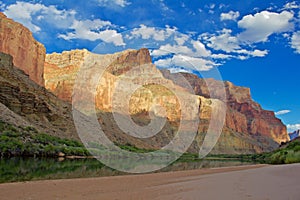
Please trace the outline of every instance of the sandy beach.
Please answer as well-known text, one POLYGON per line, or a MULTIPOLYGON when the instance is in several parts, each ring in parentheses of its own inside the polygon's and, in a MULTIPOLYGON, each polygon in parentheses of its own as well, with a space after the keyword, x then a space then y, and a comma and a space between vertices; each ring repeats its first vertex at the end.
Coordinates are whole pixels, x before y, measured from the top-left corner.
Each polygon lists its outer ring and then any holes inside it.
POLYGON ((205 169, 186 171, 124 176, 94 178, 62 180, 54 180, 27 182, 3 184, 0 185, 0 199, 5 200, 20 199, 33 200, 41 199, 45 200, 62 199, 106 199, 111 199, 115 200, 120 199, 164 199, 168 200, 181 199, 214 199, 242 200, 240 199, 255 200, 284 200, 282 199, 296 200, 300 200, 300 164, 289 165, 271 166, 267 165, 247 166, 225 168, 209 169, 205 169))

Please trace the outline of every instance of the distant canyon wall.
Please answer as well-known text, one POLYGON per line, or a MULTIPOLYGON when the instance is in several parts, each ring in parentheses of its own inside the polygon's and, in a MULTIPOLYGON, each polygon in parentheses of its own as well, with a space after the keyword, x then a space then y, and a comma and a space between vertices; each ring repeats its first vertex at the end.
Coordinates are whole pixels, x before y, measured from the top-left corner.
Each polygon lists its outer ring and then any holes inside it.
MULTIPOLYGON (((232 83, 228 81, 222 82, 212 79, 208 79, 204 80, 199 78, 195 75, 187 73, 181 73, 192 86, 196 95, 202 96, 208 98, 212 96, 218 98, 218 94, 221 87, 222 89, 222 84, 224 84, 226 92, 227 113, 226 122, 226 127, 240 133, 248 133, 254 135, 264 135, 272 138, 278 143, 284 142, 289 140, 286 127, 281 120, 276 117, 273 111, 267 111, 263 109, 260 105, 252 100, 249 88, 242 87, 236 86, 232 83), (212 89, 209 91, 207 84, 212 89)), ((168 71, 163 71, 164 77, 169 78, 177 74, 172 74, 168 71)))
MULTIPOLYGON (((96 92, 96 107, 100 110, 108 112, 112 112, 112 98, 114 91, 117 82, 126 75, 127 81, 139 84, 150 83, 138 90, 130 97, 130 111, 133 115, 147 111, 151 111, 151 107, 153 103, 161 104, 166 110, 167 117, 171 121, 178 121, 180 118, 181 110, 178 100, 174 94, 164 87, 152 83, 160 83, 168 88, 173 88, 181 94, 191 99, 190 104, 199 104, 200 119, 204 122, 199 126, 199 132, 206 132, 211 116, 212 106, 217 104, 218 101, 226 101, 227 109, 225 124, 223 132, 229 134, 236 133, 241 135, 235 137, 250 137, 249 142, 245 138, 235 141, 237 149, 249 148, 255 149, 260 139, 269 138, 279 144, 288 140, 288 136, 286 127, 280 120, 275 117, 274 112, 263 110, 260 105, 252 100, 249 88, 239 87, 234 85, 228 81, 224 82, 227 99, 218 98, 218 90, 220 90, 222 82, 211 79, 203 80, 192 74, 181 73, 180 76, 184 76, 194 90, 194 94, 190 94, 184 89, 184 85, 179 82, 174 83, 172 79, 179 74, 172 74, 168 71, 160 71, 152 64, 150 55, 147 49, 129 50, 115 54, 98 56, 85 50, 79 50, 67 51, 60 54, 55 53, 46 56, 45 70, 46 88, 51 91, 60 98, 71 102, 74 84, 79 68, 84 62, 85 58, 91 57, 98 62, 102 62, 107 59, 112 61, 105 72, 100 82, 96 92), (215 92, 212 99, 207 84, 214 88, 211 92, 215 92), (250 141, 254 138, 257 143, 250 141)), ((225 136, 223 143, 228 146, 230 142, 225 136)), ((255 151, 260 152, 262 148, 258 147, 255 151)), ((221 142, 219 142, 219 149, 223 148, 221 142)), ((272 144, 270 150, 275 147, 271 141, 272 144)), ((159 112, 155 114, 159 115, 159 112)))

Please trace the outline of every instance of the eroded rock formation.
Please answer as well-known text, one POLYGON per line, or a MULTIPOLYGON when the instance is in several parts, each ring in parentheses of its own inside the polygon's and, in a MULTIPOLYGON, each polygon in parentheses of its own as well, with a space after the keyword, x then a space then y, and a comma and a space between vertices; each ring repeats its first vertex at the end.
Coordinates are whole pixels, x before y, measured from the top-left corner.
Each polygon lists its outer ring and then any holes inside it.
MULTIPOLYGON (((181 73, 188 81, 194 89, 196 95, 203 96, 207 98, 215 97, 213 98, 223 99, 219 95, 218 97, 219 91, 222 87, 223 83, 225 88, 226 94, 227 112, 226 123, 226 127, 234 131, 241 133, 246 133, 254 135, 264 135, 271 138, 278 143, 284 142, 289 140, 286 127, 280 119, 276 118, 274 112, 270 111, 263 110, 260 105, 252 100, 249 88, 241 87, 235 85, 228 81, 223 82, 217 81, 213 79, 199 79, 196 75, 185 73, 181 73), (210 90, 207 88, 213 88, 210 90)), ((176 74, 172 74, 167 71, 163 71, 163 73, 166 78, 170 78, 172 76, 176 76, 176 74)))
POLYGON ((13 60, 12 56, 0 52, 0 108, 1 106, 0 120, 19 126, 31 126, 36 128, 42 132, 61 137, 72 138, 78 138, 72 118, 71 111, 71 106, 67 103, 59 99, 54 95, 46 90, 45 88, 38 85, 27 76, 24 72, 13 65, 13 60))
POLYGON ((6 53, 11 55, 14 59, 13 58, 14 65, 22 70, 34 81, 39 85, 44 86, 44 79, 43 75, 44 73, 45 49, 43 45, 34 39, 31 32, 27 28, 20 24, 8 18, 2 13, 0 11, 0 52, 6 53))
MULTIPOLYGON (((99 55, 93 54, 85 50, 76 50, 59 54, 54 53, 46 56, 45 72, 46 84, 46 88, 50 90, 60 98, 71 102, 76 76, 81 66, 86 66, 91 64, 92 71, 97 72, 97 67, 103 67, 106 69, 100 81, 96 91, 96 107, 101 111, 112 112, 112 105, 114 94, 121 92, 116 92, 115 87, 121 87, 124 94, 131 86, 124 86, 122 89, 122 84, 145 85, 134 92, 131 96, 118 96, 118 98, 125 102, 128 98, 130 99, 129 108, 130 114, 135 115, 146 112, 153 112, 159 116, 161 111, 153 108, 153 104, 158 104, 164 107, 169 121, 172 123, 180 120, 181 109, 175 94, 171 91, 173 89, 180 92, 177 93, 188 97, 192 100, 185 107, 197 104, 199 105, 201 122, 198 131, 197 142, 200 144, 206 132, 211 118, 212 107, 218 101, 226 102, 227 108, 227 113, 222 135, 213 152, 216 153, 238 153, 242 152, 247 153, 260 152, 273 150, 280 143, 289 139, 284 125, 280 120, 276 118, 273 112, 263 110, 260 105, 251 99, 250 89, 236 86, 229 82, 222 82, 211 79, 203 80, 192 74, 172 74, 167 71, 160 71, 151 62, 151 58, 147 49, 139 50, 127 50, 119 53, 108 55, 99 55), (194 94, 189 93, 177 76, 184 76, 194 90, 194 94), (224 85, 227 98, 221 96, 222 85, 224 85), (180 81, 173 82, 174 77, 180 81), (214 89, 209 91, 207 85, 214 89)), ((88 102, 85 95, 79 95, 77 100, 84 102, 88 102)), ((93 90, 85 86, 84 90, 93 90)), ((124 104, 120 104, 118 108, 124 107, 124 104)), ((192 115, 187 118, 186 119, 190 120, 192 115)), ((192 106, 189 108, 192 113, 192 106)), ((195 152, 197 147, 193 147, 195 152)))

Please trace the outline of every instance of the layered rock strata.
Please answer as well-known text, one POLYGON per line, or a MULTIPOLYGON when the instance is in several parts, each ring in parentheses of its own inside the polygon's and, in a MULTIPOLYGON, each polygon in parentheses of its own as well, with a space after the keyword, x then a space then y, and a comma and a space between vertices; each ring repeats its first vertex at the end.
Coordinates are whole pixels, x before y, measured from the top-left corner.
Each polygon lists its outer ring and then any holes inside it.
POLYGON ((14 58, 13 61, 14 65, 22 70, 34 81, 39 85, 44 86, 44 64, 46 52, 45 47, 34 39, 29 29, 18 23, 8 18, 2 13, 0 11, 0 52, 2 52, 10 55, 14 58))
MULTIPOLYGON (((270 151, 278 147, 279 143, 287 141, 288 139, 286 128, 282 122, 276 118, 273 112, 263 110, 260 105, 252 100, 249 88, 238 87, 229 82, 222 82, 211 79, 203 80, 192 74, 172 74, 167 71, 160 71, 152 64, 150 55, 147 49, 139 50, 127 50, 119 53, 108 55, 98 55, 91 53, 86 50, 75 50, 59 54, 55 53, 46 56, 45 70, 46 88, 50 90, 60 98, 71 102, 75 81, 81 66, 91 65, 95 73, 97 73, 97 66, 90 63, 98 63, 98 67, 101 66, 106 68, 96 89, 95 100, 96 108, 102 112, 111 113, 113 110, 114 95, 127 91, 129 87, 127 86, 122 88, 123 83, 138 85, 145 85, 136 90, 129 96, 116 95, 118 98, 125 102, 129 97, 129 110, 131 115, 139 116, 139 119, 146 118, 148 112, 154 112, 154 114, 160 116, 161 110, 153 108, 153 105, 160 105, 165 108, 166 115, 168 120, 171 124, 180 121, 181 111, 181 106, 176 95, 181 94, 187 97, 191 100, 187 105, 182 105, 192 112, 193 105, 199 105, 200 117, 200 124, 196 140, 196 144, 190 148, 195 152, 201 144, 209 125, 212 113, 212 108, 220 102, 225 102, 227 106, 227 113, 223 133, 213 151, 213 153, 253 153, 257 152, 270 151), (194 95, 186 89, 183 82, 176 76, 183 76, 190 84, 194 92, 194 95), (222 85, 225 85, 226 99, 221 95, 222 85), (121 90, 116 90, 120 86, 121 90), (176 89, 177 94, 173 93, 176 89), (179 81, 173 82, 174 79, 179 81)), ((165 140, 158 143, 150 143, 158 148, 161 144, 165 144, 165 140)), ((88 102, 84 95, 80 96, 78 100, 84 102, 88 102)), ((102 122, 116 128, 117 125, 111 122, 102 122)), ((120 105, 116 104, 121 109, 125 105, 121 103, 120 105)), ((192 120, 191 116, 186 116, 186 120, 192 120)), ((85 87, 84 90, 92 90, 92 88, 85 87)), ((165 137, 172 138, 172 134, 165 137)), ((119 137, 123 134, 118 133, 119 137)))
POLYGON ((71 138, 78 138, 72 118, 71 109, 71 105, 58 98, 50 92, 48 92, 45 88, 38 85, 27 76, 24 72, 13 65, 13 60, 12 56, 0 52, 0 107, 1 111, 0 116, 0 120, 19 126, 32 126, 43 132, 60 137, 71 138))

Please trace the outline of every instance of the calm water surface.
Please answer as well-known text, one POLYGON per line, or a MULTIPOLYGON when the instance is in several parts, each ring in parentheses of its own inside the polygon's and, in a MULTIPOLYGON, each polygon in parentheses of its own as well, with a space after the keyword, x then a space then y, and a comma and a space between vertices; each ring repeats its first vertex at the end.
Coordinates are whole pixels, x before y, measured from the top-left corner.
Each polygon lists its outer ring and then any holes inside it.
MULTIPOLYGON (((121 175, 125 175, 128 173, 121 172, 107 167, 95 159, 67 159, 63 160, 44 158, 10 158, 8 159, 0 159, 0 183, 11 182, 27 181, 34 180, 57 179, 76 178, 93 177, 110 176, 121 175)), ((178 171, 181 170, 188 170, 206 168, 237 166, 253 164, 257 164, 256 163, 240 161, 241 160, 219 160, 208 159, 199 161, 180 162, 176 162, 169 166, 156 172, 178 171)))

